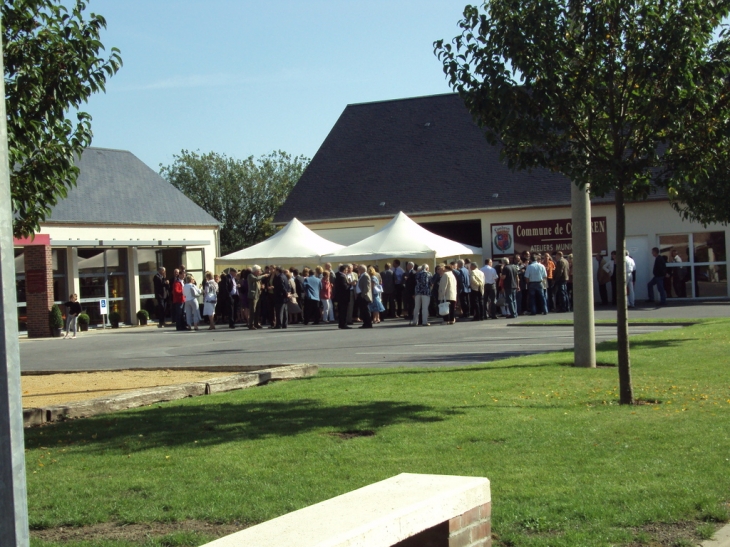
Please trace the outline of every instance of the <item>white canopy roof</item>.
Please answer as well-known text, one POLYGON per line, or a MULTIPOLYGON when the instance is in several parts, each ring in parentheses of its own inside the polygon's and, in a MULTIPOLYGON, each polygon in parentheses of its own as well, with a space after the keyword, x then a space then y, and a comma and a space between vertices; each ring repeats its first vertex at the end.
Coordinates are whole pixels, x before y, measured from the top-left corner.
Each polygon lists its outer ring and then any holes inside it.
POLYGON ((377 260, 391 258, 432 259, 446 257, 452 257, 482 254, 482 249, 465 245, 434 234, 419 225, 401 211, 379 231, 367 238, 323 257, 328 260, 341 261, 377 260))
POLYGON ((324 254, 335 252, 343 247, 320 236, 312 231, 298 220, 294 218, 278 232, 265 241, 252 246, 216 259, 218 265, 252 264, 256 262, 270 263, 274 262, 283 264, 296 263, 305 260, 318 260, 324 254))

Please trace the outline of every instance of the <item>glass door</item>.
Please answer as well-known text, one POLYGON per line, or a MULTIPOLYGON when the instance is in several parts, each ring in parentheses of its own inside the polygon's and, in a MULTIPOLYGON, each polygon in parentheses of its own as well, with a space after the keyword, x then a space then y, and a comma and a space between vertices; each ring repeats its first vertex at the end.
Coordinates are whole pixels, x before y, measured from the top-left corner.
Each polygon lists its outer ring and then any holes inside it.
POLYGON ((109 312, 116 312, 120 314, 121 322, 128 323, 128 306, 126 301, 127 271, 126 253, 124 249, 78 249, 79 282, 80 290, 79 300, 85 311, 89 316, 91 325, 103 324, 103 319, 99 312, 99 300, 107 299, 109 312))

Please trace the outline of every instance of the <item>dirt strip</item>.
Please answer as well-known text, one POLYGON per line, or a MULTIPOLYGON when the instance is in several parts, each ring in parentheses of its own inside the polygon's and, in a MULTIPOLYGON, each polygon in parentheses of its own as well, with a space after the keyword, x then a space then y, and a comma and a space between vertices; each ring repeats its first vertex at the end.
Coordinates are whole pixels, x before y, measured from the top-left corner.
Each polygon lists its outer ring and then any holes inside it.
POLYGON ((93 399, 105 396, 118 394, 139 389, 151 388, 231 376, 230 372, 191 371, 166 369, 151 371, 137 371, 133 370, 88 372, 25 376, 21 377, 23 407, 28 408, 62 404, 93 399))

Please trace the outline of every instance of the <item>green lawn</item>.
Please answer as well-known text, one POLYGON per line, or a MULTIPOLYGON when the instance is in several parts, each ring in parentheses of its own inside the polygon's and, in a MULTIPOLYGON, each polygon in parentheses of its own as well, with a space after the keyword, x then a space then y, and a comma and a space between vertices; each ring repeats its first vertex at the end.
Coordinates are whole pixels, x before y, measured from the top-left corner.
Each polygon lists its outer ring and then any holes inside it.
MULTIPOLYGON (((36 530, 110 522, 133 523, 184 521, 254 524, 402 472, 487 476, 492 483, 493 529, 501 546, 595 546, 650 542, 653 523, 686 522, 683 526, 706 536, 714 523, 727 520, 730 497, 730 321, 724 319, 632 338, 633 377, 636 397, 661 403, 627 407, 617 405, 617 368, 574 369, 569 351, 507 360, 472 367, 428 369, 324 370, 311 379, 275 383, 265 387, 165 404, 106 416, 26 430, 30 522, 36 530), (335 433, 356 430, 372 430, 374 435, 343 439, 335 433)), ((180 533, 154 539, 59 542, 33 539, 33 546, 104 547, 197 545, 212 537, 196 533, 180 533)), ((598 362, 615 363, 615 343, 600 344, 598 362)))

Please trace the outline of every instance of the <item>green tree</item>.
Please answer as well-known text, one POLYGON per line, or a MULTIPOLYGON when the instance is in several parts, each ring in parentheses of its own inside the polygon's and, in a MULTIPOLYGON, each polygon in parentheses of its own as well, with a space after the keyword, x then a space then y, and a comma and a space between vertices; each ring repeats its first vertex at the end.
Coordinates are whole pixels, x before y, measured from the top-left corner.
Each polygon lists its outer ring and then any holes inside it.
POLYGON ((107 26, 104 17, 92 13, 85 19, 86 1, 77 0, 70 10, 62 4, 62 0, 4 0, 0 8, 3 38, 5 82, 12 205, 15 214, 14 231, 15 236, 26 236, 36 231, 51 209, 75 183, 79 172, 73 161, 92 142, 91 115, 78 110, 93 93, 105 90, 106 80, 117 72, 122 65, 119 49, 113 48, 108 58, 99 57, 104 48, 100 40, 100 31, 107 26))
MULTIPOLYGON (((722 192, 706 173, 721 171, 722 148, 727 144, 727 125, 716 121, 727 120, 728 74, 730 45, 724 33, 717 33, 730 4, 726 1, 702 0, 487 0, 481 9, 468 5, 459 24, 463 32, 450 43, 435 41, 434 46, 452 88, 458 92, 490 142, 501 145, 503 157, 512 169, 547 168, 560 173, 595 196, 615 195, 616 215, 617 285, 625 286, 625 201, 643 200, 658 187, 667 187, 678 209, 697 206, 706 194, 722 192), (680 204, 694 192, 696 199, 680 204)), ((630 366, 626 291, 618 290, 618 342, 620 403, 634 403, 630 366)))
POLYGON ((262 241, 273 234, 272 219, 302 174, 309 162, 304 156, 293 157, 282 151, 273 152, 255 159, 251 156, 243 160, 238 160, 213 152, 202 154, 182 150, 170 166, 160 165, 160 173, 168 181, 222 223, 220 240, 222 254, 227 254, 262 241))

